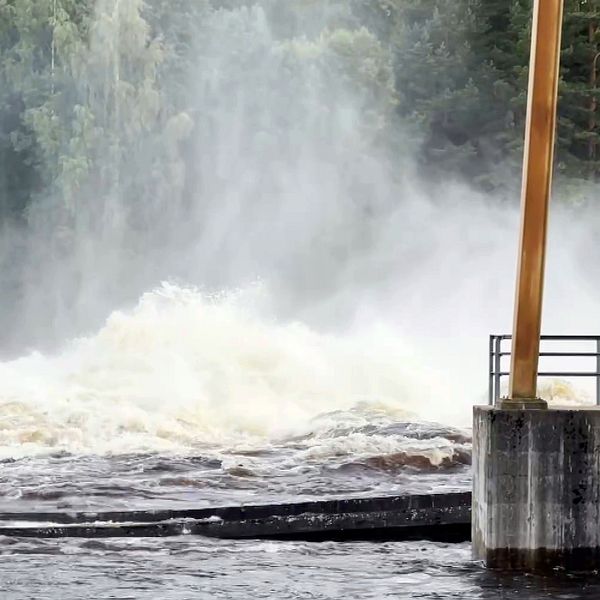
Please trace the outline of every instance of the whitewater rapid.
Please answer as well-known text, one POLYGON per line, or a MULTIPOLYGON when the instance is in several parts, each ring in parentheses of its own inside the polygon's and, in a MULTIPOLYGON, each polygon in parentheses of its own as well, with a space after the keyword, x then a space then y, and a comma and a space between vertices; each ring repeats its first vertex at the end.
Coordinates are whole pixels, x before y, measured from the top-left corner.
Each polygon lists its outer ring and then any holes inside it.
MULTIPOLYGON (((19 457, 59 452, 79 454, 116 454, 142 452, 190 453, 211 448, 263 447, 279 439, 316 433, 343 425, 355 428, 371 421, 390 422, 435 418, 435 378, 421 367, 395 333, 376 326, 370 332, 342 336, 317 332, 300 323, 280 323, 264 316, 252 298, 260 293, 253 290, 210 296, 197 290, 167 284, 142 296, 135 308, 112 313, 99 333, 74 340, 52 356, 36 353, 0 365, 0 457, 19 457)), ((350 451, 355 444, 373 444, 372 440, 349 436, 346 442, 350 451)))

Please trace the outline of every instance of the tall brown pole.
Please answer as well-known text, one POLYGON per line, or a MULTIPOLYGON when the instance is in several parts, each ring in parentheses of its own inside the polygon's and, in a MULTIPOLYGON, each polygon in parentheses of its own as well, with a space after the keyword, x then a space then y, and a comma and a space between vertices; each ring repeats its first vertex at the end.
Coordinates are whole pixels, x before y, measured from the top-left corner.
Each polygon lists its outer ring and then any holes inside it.
POLYGON ((552 177, 553 157, 554 153, 563 7, 563 0, 534 0, 532 37, 522 192, 522 216, 513 337, 512 358, 508 399, 502 401, 502 407, 544 408, 547 403, 537 398, 537 376, 539 356, 548 214, 552 177))

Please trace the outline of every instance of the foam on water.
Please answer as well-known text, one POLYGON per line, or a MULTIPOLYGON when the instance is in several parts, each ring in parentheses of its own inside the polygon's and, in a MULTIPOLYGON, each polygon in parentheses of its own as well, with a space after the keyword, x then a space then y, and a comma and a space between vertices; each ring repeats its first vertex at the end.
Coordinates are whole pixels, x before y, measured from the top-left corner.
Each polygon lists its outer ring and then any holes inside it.
POLYGON ((358 415, 370 412, 384 420, 405 419, 409 413, 427 417, 426 407, 432 407, 433 379, 415 365, 410 353, 391 332, 380 330, 364 335, 335 336, 316 332, 299 323, 280 323, 264 318, 253 300, 257 290, 210 297, 195 290, 166 285, 143 296, 133 311, 113 313, 98 334, 75 340, 53 357, 37 353, 0 365, 0 455, 12 457, 59 451, 78 453, 179 452, 218 447, 263 446, 281 437, 322 429, 343 421, 355 426, 358 415), (334 411, 342 412, 317 423, 313 418, 334 411))

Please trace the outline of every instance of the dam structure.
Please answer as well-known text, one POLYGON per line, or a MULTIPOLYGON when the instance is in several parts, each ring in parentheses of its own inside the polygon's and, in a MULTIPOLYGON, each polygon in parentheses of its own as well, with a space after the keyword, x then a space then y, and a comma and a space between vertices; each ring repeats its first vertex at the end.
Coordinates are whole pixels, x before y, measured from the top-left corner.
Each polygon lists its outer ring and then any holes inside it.
POLYGON ((600 412, 598 408, 551 408, 537 393, 548 217, 554 159, 563 8, 563 0, 536 0, 534 4, 529 79, 529 90, 523 173, 521 231, 508 397, 498 398, 493 406, 474 407, 473 442, 473 556, 492 568, 525 571, 549 571, 555 568, 571 570, 597 570, 600 566, 600 531, 598 524, 600 505, 600 412))

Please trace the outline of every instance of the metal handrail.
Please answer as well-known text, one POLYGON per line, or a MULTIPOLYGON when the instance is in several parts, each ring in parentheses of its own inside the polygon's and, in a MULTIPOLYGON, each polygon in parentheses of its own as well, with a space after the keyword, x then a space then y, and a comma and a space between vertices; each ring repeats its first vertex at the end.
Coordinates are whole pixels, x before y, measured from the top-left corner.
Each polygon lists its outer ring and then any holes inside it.
MULTIPOLYGON (((578 335, 573 336, 563 335, 556 335, 552 336, 541 336, 541 342, 552 341, 577 342, 595 342, 595 352, 540 352, 540 357, 549 357, 570 358, 574 357, 595 358, 596 371, 542 371, 538 373, 538 377, 587 377, 596 379, 596 404, 600 406, 600 336, 578 335)), ((500 397, 501 378, 510 375, 508 371, 502 370, 502 357, 511 356, 511 351, 503 350, 502 346, 503 342, 512 340, 512 335, 490 335, 489 344, 489 405, 495 405, 500 397)))

